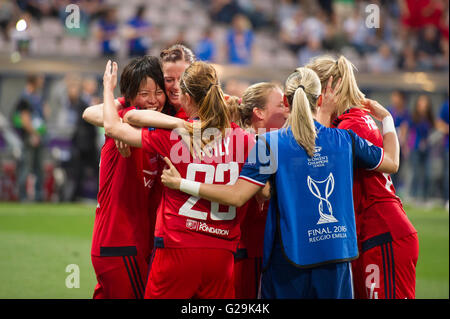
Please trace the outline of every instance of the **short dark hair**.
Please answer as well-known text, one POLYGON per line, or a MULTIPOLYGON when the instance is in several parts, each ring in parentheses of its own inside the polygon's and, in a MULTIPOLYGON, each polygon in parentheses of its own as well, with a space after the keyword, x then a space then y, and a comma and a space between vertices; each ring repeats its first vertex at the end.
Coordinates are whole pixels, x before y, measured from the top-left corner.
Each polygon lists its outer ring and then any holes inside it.
MULTIPOLYGON (((165 92, 164 78, 158 58, 154 56, 147 55, 135 58, 126 65, 120 77, 120 90, 125 99, 126 103, 128 104, 137 96, 140 87, 143 81, 146 81, 147 77, 149 77, 154 80, 157 85, 165 92)), ((163 112, 168 114, 172 113, 169 108, 166 95, 166 104, 164 107, 163 112)))

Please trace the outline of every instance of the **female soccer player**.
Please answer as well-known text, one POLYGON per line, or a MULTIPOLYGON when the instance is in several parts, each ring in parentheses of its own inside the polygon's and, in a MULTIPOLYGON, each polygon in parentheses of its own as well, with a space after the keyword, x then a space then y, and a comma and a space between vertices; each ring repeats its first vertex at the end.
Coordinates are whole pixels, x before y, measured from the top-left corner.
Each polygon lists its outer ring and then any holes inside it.
MULTIPOLYGON (((160 56, 160 65, 164 75, 165 93, 168 98, 167 105, 163 112, 166 114, 175 114, 175 117, 186 119, 188 118, 181 106, 180 98, 180 84, 181 76, 188 66, 195 61, 195 56, 191 50, 183 45, 177 44, 161 51, 160 56)), ((96 123, 103 125, 103 104, 98 104, 88 108, 88 112, 90 113, 90 118, 96 119, 96 123)), ((115 106, 119 107, 125 102, 125 98, 118 98, 115 102, 115 106)))
MULTIPOLYGON (((234 290, 232 277, 234 260, 233 253, 237 247, 240 234, 240 222, 245 212, 230 206, 224 206, 188 195, 179 191, 165 188, 158 213, 155 231, 155 250, 145 294, 145 298, 234 298, 234 290)), ((192 157, 188 147, 175 132, 159 129, 137 129, 125 123, 121 123, 114 105, 113 91, 117 80, 117 64, 109 61, 104 74, 104 123, 106 134, 135 147, 141 147, 145 150, 154 151, 165 157, 170 157, 184 177, 192 181, 197 180, 217 184, 235 183, 254 138, 230 121, 222 91, 214 67, 203 62, 195 62, 186 69, 181 78, 181 88, 180 100, 186 112, 193 122, 187 126, 190 136, 198 134, 209 142, 201 159, 192 157)), ((164 127, 183 128, 186 122, 181 119, 154 112, 154 124, 163 123, 164 127)))
POLYGON ((398 169, 399 145, 390 114, 382 107, 373 106, 373 114, 385 122, 384 150, 371 144, 349 131, 326 128, 313 120, 321 93, 321 85, 317 76, 311 69, 299 68, 286 80, 285 101, 292 109, 285 128, 259 136, 257 143, 251 152, 237 182, 233 185, 211 185, 182 178, 170 161, 165 159, 170 168, 163 171, 162 180, 166 186, 225 205, 242 206, 271 178, 272 197, 265 230, 262 284, 261 288, 262 298, 353 298, 350 261, 358 256, 352 195, 352 174, 354 165, 386 172, 394 172, 398 169))
MULTIPOLYGON (((119 153, 112 138, 106 137, 101 152, 100 175, 98 198, 94 227, 91 256, 98 282, 94 294, 94 299, 131 298, 143 298, 147 276, 149 259, 153 246, 153 236, 157 205, 159 204, 160 193, 154 188, 150 191, 157 175, 157 153, 143 153, 141 149, 132 148, 128 158, 124 158, 119 153)), ((125 68, 121 77, 120 85, 121 91, 125 98, 122 102, 127 108, 116 111, 116 117, 122 117, 129 109, 140 108, 161 111, 166 104, 166 97, 164 91, 164 81, 158 58, 149 56, 133 59, 125 68)), ((103 111, 98 112, 98 107, 94 106, 85 110, 83 118, 92 124, 103 127, 103 111)))
MULTIPOLYGON (((403 209, 401 201, 396 195, 394 186, 389 175, 379 171, 370 171, 359 169, 355 171, 353 192, 360 257, 353 264, 355 292, 357 298, 377 298, 382 299, 401 298, 415 298, 415 269, 418 257, 418 240, 417 233, 403 209)), ((337 78, 341 78, 341 84, 336 90, 336 98, 332 126, 344 129, 350 129, 361 137, 380 147, 383 145, 383 136, 376 124, 363 108, 377 104, 375 101, 365 100, 363 94, 358 88, 353 71, 353 65, 342 55, 338 60, 325 55, 314 60, 306 66, 317 73, 323 86, 332 79, 331 87, 336 87, 337 78)))
MULTIPOLYGON (((258 295, 260 278, 262 266, 263 246, 264 230, 269 202, 262 201, 262 206, 257 199, 254 198, 249 201, 247 214, 241 225, 241 237, 238 250, 235 255, 235 268, 234 273, 236 298, 241 299, 256 299, 258 295)), ((283 104, 283 93, 277 84, 265 82, 261 82, 253 85, 247 88, 243 94, 241 103, 237 105, 236 110, 239 125, 243 128, 255 134, 262 134, 271 130, 280 129, 284 124, 289 114, 289 109, 283 104)))
POLYGON ((188 118, 181 105, 180 96, 181 93, 180 84, 181 77, 186 68, 195 61, 195 55, 190 49, 183 45, 179 44, 175 44, 169 48, 161 51, 160 56, 161 66, 163 71, 166 90, 167 95, 169 99, 169 103, 175 108, 176 112, 175 118, 187 119, 188 118))

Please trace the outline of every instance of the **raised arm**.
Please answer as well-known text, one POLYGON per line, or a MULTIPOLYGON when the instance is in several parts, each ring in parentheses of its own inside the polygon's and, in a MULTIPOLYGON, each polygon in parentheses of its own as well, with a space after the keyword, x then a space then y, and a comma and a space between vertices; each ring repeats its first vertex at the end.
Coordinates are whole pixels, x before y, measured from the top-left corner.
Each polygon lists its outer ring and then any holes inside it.
POLYGON ((179 173, 167 157, 164 158, 164 159, 169 168, 164 170, 161 179, 164 185, 172 189, 180 190, 191 195, 202 198, 225 205, 240 207, 243 205, 259 191, 262 187, 246 181, 242 179, 238 179, 234 185, 217 185, 201 183, 184 179, 180 175, 179 173))
MULTIPOLYGON (((104 104, 102 102, 101 104, 93 105, 86 108, 83 113, 82 118, 87 122, 98 127, 103 127, 103 108, 104 104)), ((116 109, 120 109, 121 105, 122 106, 120 102, 116 99, 114 102, 116 109)))
POLYGON ((117 83, 117 71, 118 67, 116 62, 113 62, 111 67, 111 61, 109 60, 106 67, 103 79, 104 89, 103 97, 104 97, 103 115, 105 134, 108 136, 121 141, 131 146, 142 147, 141 129, 135 128, 126 123, 122 123, 121 121, 114 103, 114 89, 117 83))
POLYGON ((377 102, 373 100, 367 99, 364 102, 364 104, 369 110, 372 115, 378 120, 382 122, 383 128, 382 127, 383 141, 384 157, 380 165, 376 170, 381 172, 390 174, 395 173, 398 171, 400 159, 400 148, 393 119, 390 113, 382 106, 377 102))

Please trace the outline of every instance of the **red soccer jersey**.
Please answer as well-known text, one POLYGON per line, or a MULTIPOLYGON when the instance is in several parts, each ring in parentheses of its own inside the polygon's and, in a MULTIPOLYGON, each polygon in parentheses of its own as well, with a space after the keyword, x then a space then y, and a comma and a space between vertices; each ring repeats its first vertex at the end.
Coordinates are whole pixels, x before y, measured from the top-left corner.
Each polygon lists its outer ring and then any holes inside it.
MULTIPOLYGON (((153 247, 154 214, 158 200, 158 191, 151 190, 158 172, 158 162, 156 153, 144 153, 144 149, 136 148, 131 148, 131 156, 127 158, 121 157, 112 138, 106 137, 101 152, 98 200, 95 219, 91 255, 96 256, 109 256, 117 253, 132 254, 136 250, 145 256, 149 256, 153 247)), ((131 107, 118 112, 121 117, 129 110, 135 107, 131 107)))
POLYGON ((126 106, 126 102, 124 97, 118 97, 117 99, 120 104, 125 108, 126 106))
POLYGON ((245 249, 248 258, 262 257, 263 255, 264 235, 266 219, 269 205, 269 201, 266 201, 262 207, 255 198, 251 198, 248 203, 247 213, 241 225, 241 239, 239 243, 239 249, 245 249))
MULTIPOLYGON (((155 232, 155 241, 161 241, 159 245, 170 248, 218 248, 236 251, 240 235, 240 223, 245 214, 246 206, 239 208, 222 205, 192 196, 179 191, 164 187, 162 199, 158 211, 155 232)), ((142 129, 142 145, 145 150, 153 150, 162 156, 170 158, 172 162, 183 178, 200 182, 219 184, 235 183, 237 179, 250 149, 254 143, 254 138, 232 122, 232 131, 211 148, 211 157, 205 155, 202 160, 193 158, 185 144, 178 135, 168 130, 156 129, 142 129)))
MULTIPOLYGON (((401 238, 416 232, 416 231, 408 219, 404 210, 400 214, 396 208, 391 211, 387 211, 382 215, 373 215, 367 212, 371 206, 381 202, 395 202, 401 205, 401 201, 395 193, 395 188, 389 175, 381 172, 356 169, 354 176, 354 185, 353 189, 354 203, 356 215, 356 222, 359 242, 366 239, 385 232, 391 232, 394 239, 401 238), (364 228, 364 234, 361 234, 360 230, 367 223, 371 224, 364 228)), ((351 129, 359 136, 379 147, 383 147, 383 138, 376 124, 370 115, 366 112, 357 108, 352 108, 343 113, 343 114, 333 121, 333 126, 342 129, 351 129)), ((369 210, 372 212, 376 210, 369 210)))
POLYGON ((188 120, 189 116, 186 113, 182 107, 181 106, 175 115, 175 117, 185 120, 188 120))

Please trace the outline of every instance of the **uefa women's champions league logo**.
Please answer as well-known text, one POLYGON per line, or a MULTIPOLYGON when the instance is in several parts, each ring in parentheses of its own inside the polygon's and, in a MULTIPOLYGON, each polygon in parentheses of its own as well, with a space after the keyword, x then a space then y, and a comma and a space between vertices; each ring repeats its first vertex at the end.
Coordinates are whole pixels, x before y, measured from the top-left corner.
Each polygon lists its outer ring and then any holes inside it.
POLYGON ((326 179, 321 181, 317 181, 308 176, 307 181, 308 187, 311 192, 315 197, 319 199, 319 203, 318 208, 320 217, 317 223, 318 224, 330 223, 339 222, 333 215, 332 205, 328 199, 331 195, 334 189, 335 182, 334 177, 331 172, 326 179), (323 188, 323 185, 325 185, 325 188, 322 193, 319 187, 323 188))

